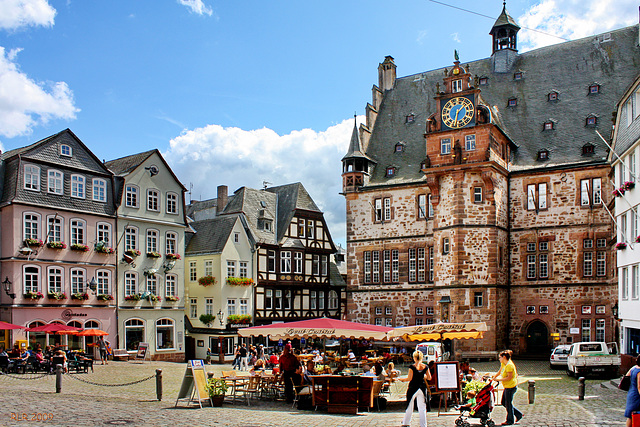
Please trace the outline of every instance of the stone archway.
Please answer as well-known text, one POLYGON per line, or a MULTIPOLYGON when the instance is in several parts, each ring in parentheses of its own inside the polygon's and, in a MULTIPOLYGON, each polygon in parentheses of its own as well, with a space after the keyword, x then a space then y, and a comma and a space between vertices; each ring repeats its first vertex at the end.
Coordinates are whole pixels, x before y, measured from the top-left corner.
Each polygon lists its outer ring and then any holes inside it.
POLYGON ((528 326, 526 332, 526 354, 548 354, 550 350, 549 339, 549 331, 545 323, 539 320, 533 320, 528 326))

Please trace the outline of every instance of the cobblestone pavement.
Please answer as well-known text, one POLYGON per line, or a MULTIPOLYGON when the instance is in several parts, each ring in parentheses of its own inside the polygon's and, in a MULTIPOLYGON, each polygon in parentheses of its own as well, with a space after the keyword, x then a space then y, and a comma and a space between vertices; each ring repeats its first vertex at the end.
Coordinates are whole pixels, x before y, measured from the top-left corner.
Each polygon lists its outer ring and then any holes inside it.
MULTIPOLYGON (((130 362, 112 362, 107 365, 97 365, 93 374, 64 374, 61 394, 55 393, 55 375, 40 377, 32 374, 1 376, 2 402, 0 414, 0 425, 98 426, 113 425, 155 426, 180 425, 242 426, 247 427, 270 426, 343 427, 373 426, 377 427, 400 426, 404 410, 404 396, 406 385, 392 386, 392 395, 386 411, 365 413, 353 416, 328 414, 324 411, 300 411, 283 402, 253 400, 250 408, 243 404, 226 404, 221 408, 174 407, 187 364, 155 362, 138 363, 130 362), (163 401, 156 401, 155 378, 123 387, 93 385, 82 380, 98 384, 122 384, 154 376, 156 369, 163 369, 163 401)), ((587 379, 586 384, 586 398, 582 401, 577 399, 578 383, 576 379, 567 377, 564 371, 550 371, 546 361, 516 361, 522 383, 515 397, 515 405, 525 414, 518 426, 543 427, 578 427, 623 426, 626 393, 619 390, 608 379, 587 379), (535 380, 535 404, 528 404, 527 380, 535 380)), ((455 426, 456 413, 452 410, 445 414, 428 413, 428 426, 433 427, 455 426)), ((496 371, 498 362, 471 364, 480 372, 496 371)), ((500 406, 496 406, 491 417, 499 424, 505 420, 505 410, 500 406)), ((211 365, 206 368, 219 376, 222 369, 229 370, 229 366, 211 365)), ((418 415, 414 413, 412 426, 418 426, 418 415)), ((405 375, 407 367, 400 367, 405 375)))

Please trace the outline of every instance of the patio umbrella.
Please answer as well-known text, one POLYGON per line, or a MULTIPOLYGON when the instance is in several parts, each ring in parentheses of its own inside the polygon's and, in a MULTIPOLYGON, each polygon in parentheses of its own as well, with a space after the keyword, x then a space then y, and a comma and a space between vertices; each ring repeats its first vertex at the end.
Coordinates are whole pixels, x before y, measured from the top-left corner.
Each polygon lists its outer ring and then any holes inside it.
POLYGON ((22 326, 17 325, 2 321, 0 321, 0 330, 9 330, 20 329, 24 329, 24 327, 22 326))
POLYGON ((439 323, 428 325, 419 325, 395 328, 389 334, 390 338, 400 337, 407 341, 423 341, 453 339, 474 339, 483 337, 483 332, 487 331, 486 323, 482 322, 475 322, 473 323, 439 323))
POLYGON ((25 329, 29 332, 42 332, 50 334, 60 334, 78 332, 82 330, 81 328, 74 327, 58 323, 50 323, 48 324, 25 329))
POLYGON ((79 336, 105 336, 110 334, 106 332, 99 329, 86 329, 77 333, 74 335, 79 336))
POLYGON ((238 332, 241 337, 258 336, 270 336, 272 340, 284 339, 315 338, 344 338, 378 340, 384 340, 393 328, 340 320, 323 317, 307 320, 283 323, 276 323, 239 329, 238 332))

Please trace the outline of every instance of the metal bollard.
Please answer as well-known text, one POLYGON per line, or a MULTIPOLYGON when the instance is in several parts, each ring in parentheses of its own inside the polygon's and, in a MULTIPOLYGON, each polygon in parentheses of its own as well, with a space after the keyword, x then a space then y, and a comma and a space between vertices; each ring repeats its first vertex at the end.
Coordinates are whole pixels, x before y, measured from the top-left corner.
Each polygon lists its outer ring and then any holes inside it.
POLYGON ((162 388, 162 369, 156 369, 156 388, 157 400, 160 401, 162 400, 163 389, 162 388))
POLYGON ((61 393, 62 383, 62 377, 63 369, 62 365, 58 364, 57 366, 56 364, 56 393, 61 393))
POLYGON ((584 377, 580 377, 578 380, 578 399, 580 400, 584 400, 585 394, 585 379, 584 377))
POLYGON ((535 380, 528 380, 528 398, 529 404, 533 404, 535 400, 535 380))

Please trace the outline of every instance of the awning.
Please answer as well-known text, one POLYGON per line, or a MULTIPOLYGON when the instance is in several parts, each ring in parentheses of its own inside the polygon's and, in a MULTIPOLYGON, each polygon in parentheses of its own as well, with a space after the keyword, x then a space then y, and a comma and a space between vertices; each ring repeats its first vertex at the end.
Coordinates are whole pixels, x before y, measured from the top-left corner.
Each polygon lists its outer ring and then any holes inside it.
POLYGON ((402 338, 406 341, 425 341, 449 339, 475 339, 483 337, 483 332, 487 331, 486 323, 482 322, 476 322, 472 323, 439 323, 428 325, 419 325, 395 328, 389 334, 390 338, 398 337, 402 338))
POLYGON ((268 325, 264 325, 238 329, 238 333, 241 337, 258 336, 270 336, 272 340, 284 339, 317 338, 344 338, 378 340, 383 340, 387 338, 387 333, 391 331, 393 328, 339 320, 324 317, 307 320, 283 323, 275 323, 268 325))

